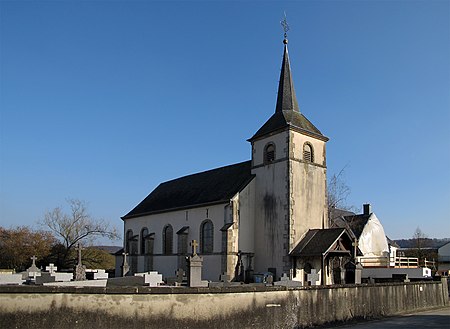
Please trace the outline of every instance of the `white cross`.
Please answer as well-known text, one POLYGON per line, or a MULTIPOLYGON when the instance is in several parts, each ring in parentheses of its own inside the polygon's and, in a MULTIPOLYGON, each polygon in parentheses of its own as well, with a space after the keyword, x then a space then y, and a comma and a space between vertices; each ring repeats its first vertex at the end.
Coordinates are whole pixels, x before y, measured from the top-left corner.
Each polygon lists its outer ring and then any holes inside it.
POLYGON ((46 266, 46 271, 50 272, 48 273, 53 273, 57 271, 57 266, 56 266, 52 263, 50 263, 49 266, 46 266))
POLYGON ((311 273, 309 274, 307 274, 307 281, 311 283, 312 286, 315 286, 319 280, 319 276, 316 270, 317 269, 311 269, 311 273))
POLYGON ((37 257, 33 255, 30 259, 32 260, 32 266, 36 266, 35 263, 35 262, 37 259, 37 257))

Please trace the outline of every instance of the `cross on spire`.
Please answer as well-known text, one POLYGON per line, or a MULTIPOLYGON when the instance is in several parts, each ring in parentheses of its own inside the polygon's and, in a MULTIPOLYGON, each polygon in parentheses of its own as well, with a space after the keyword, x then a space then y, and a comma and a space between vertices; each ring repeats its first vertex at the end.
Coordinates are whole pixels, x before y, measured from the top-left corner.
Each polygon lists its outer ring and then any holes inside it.
POLYGON ((284 12, 284 18, 280 23, 283 29, 284 33, 284 43, 287 44, 287 33, 289 30, 290 29, 288 24, 287 21, 286 12, 284 12))

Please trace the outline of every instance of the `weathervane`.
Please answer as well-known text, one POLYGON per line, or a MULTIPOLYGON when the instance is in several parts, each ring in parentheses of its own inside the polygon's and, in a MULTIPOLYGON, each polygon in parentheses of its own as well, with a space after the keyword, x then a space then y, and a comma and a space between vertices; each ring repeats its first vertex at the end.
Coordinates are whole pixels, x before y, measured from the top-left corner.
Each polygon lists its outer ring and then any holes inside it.
POLYGON ((289 30, 290 29, 288 24, 287 21, 286 13, 284 11, 284 18, 280 23, 283 28, 284 32, 284 41, 282 42, 287 43, 287 33, 289 30))

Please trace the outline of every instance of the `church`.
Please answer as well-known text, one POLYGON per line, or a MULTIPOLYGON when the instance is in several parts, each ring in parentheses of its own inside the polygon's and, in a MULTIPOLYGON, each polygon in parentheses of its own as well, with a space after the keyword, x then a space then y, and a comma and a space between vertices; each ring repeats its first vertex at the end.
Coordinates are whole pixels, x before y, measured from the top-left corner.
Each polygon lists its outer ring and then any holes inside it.
MULTIPOLYGON (((273 114, 248 140, 251 145, 251 160, 186 176, 162 183, 122 218, 124 225, 124 249, 128 256, 131 273, 157 271, 165 277, 173 277, 177 269, 186 269, 186 258, 190 253, 190 244, 192 240, 198 241, 198 253, 203 259, 203 280, 217 281, 224 272, 233 281, 252 282, 255 274, 271 273, 276 282, 282 276, 307 284, 330 284, 340 282, 342 274, 336 276, 336 269, 343 271, 344 267, 352 258, 352 238, 345 228, 328 228, 326 143, 329 139, 300 111, 295 92, 288 51, 288 41, 285 34, 283 56, 275 110, 273 114), (314 282, 307 279, 312 273, 315 277, 314 282)), ((116 272, 120 271, 121 259, 118 255, 116 272)))

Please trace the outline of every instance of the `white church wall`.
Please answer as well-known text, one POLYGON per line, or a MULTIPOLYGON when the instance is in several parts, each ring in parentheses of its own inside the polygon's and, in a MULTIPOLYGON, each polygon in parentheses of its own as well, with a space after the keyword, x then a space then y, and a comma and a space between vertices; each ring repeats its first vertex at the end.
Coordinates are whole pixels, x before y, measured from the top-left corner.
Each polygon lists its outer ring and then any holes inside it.
MULTIPOLYGON (((189 226, 187 241, 196 240, 200 243, 200 229, 202 222, 206 219, 213 221, 214 232, 213 251, 214 255, 207 256, 217 258, 219 274, 221 268, 220 266, 222 242, 222 235, 220 229, 223 227, 225 215, 225 208, 226 204, 218 204, 208 206, 168 212, 127 219, 124 221, 125 233, 131 229, 134 235, 138 235, 138 254, 141 255, 141 230, 146 227, 149 233, 155 233, 154 237, 153 262, 153 269, 163 274, 164 277, 170 276, 174 276, 175 271, 178 267, 178 258, 177 254, 178 246, 178 235, 175 233, 185 226, 189 226), (169 223, 173 229, 173 243, 172 245, 173 255, 163 255, 163 229, 169 223)), ((138 256, 138 271, 144 271, 144 256, 138 256)), ((203 269, 215 276, 215 269, 210 269, 209 266, 203 269)), ((210 264, 216 264, 212 261, 209 261, 210 264)), ((191 252, 190 247, 187 252, 191 252)), ((200 254, 200 247, 198 251, 200 254)))
POLYGON ((318 164, 322 166, 326 166, 326 159, 325 142, 321 140, 296 132, 292 132, 291 138, 292 138, 294 154, 293 155, 294 159, 301 160, 303 159, 303 147, 305 143, 311 144, 313 148, 314 163, 318 164))
POLYGON ((258 166, 264 164, 264 154, 265 148, 269 143, 273 143, 275 146, 275 161, 281 159, 286 158, 287 151, 286 148, 286 144, 287 132, 283 132, 285 133, 281 133, 267 137, 268 138, 261 139, 254 141, 253 145, 252 166, 258 166))
POLYGON ((255 180, 252 180, 239 194, 239 214, 238 218, 239 234, 239 242, 238 249, 244 252, 248 252, 255 253, 255 180))
POLYGON ((304 163, 294 161, 291 163, 293 176, 297 178, 292 180, 292 191, 295 202, 292 204, 291 213, 292 222, 291 231, 290 249, 291 251, 309 229, 319 229, 327 227, 327 221, 326 192, 326 176, 325 169, 320 167, 304 163))
POLYGON ((178 266, 178 256, 176 255, 158 255, 160 256, 155 255, 153 258, 154 270, 163 275, 164 280, 168 277, 174 277, 176 276, 175 271, 177 270, 178 266))
POLYGON ((325 142, 316 139, 296 132, 291 132, 291 138, 293 142, 291 153, 291 176, 291 193, 292 193, 290 238, 289 245, 290 252, 306 233, 310 229, 319 229, 328 227, 328 220, 326 188, 326 169, 323 165, 326 163, 325 154, 325 142), (313 164, 303 162, 303 146, 306 142, 313 146, 314 159, 313 164))
POLYGON ((256 174, 255 181, 255 249, 256 251, 254 260, 255 272, 266 272, 270 268, 276 268, 276 278, 282 277, 283 269, 288 261, 287 256, 288 252, 286 244, 287 228, 288 224, 287 211, 288 202, 287 161, 279 161, 287 158, 287 144, 288 132, 281 132, 279 134, 255 141, 253 145, 254 167, 263 164, 263 156, 265 147, 269 142, 273 142, 276 146, 275 161, 270 164, 258 167, 252 169, 252 173, 256 174))
POLYGON ((221 257, 216 255, 202 255, 203 259, 202 278, 203 280, 214 281, 219 281, 221 273, 221 257))

